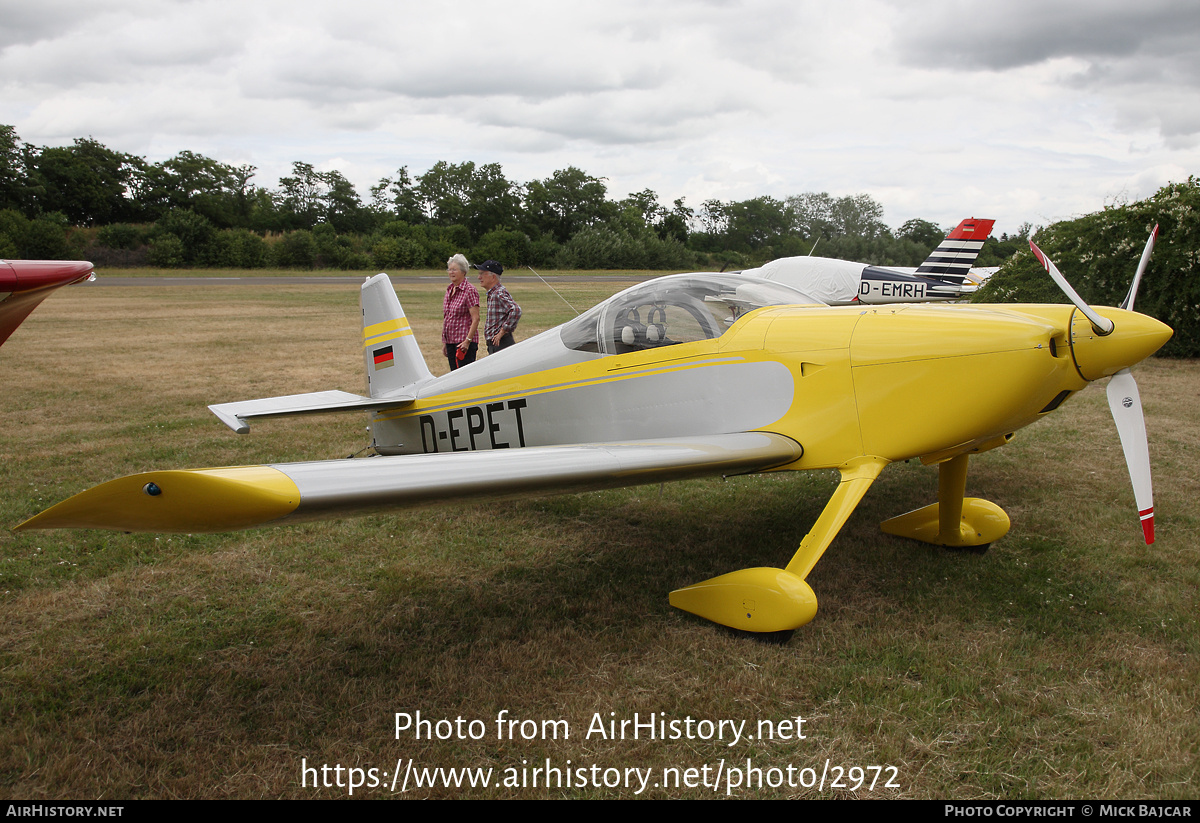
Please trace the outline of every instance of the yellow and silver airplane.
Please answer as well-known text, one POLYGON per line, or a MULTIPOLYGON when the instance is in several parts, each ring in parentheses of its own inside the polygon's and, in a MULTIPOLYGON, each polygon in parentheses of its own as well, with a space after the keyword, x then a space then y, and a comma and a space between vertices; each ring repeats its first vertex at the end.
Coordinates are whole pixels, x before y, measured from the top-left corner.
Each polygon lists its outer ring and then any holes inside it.
POLYGON ((1092 309, 1075 296, 1073 305, 917 305, 830 307, 782 284, 739 275, 683 274, 648 281, 616 294, 570 322, 441 377, 429 373, 388 276, 380 273, 362 284, 362 343, 368 389, 365 396, 333 391, 214 405, 211 411, 239 434, 255 419, 340 411, 369 412, 376 458, 141 473, 114 480, 79 494, 32 518, 17 528, 90 528, 166 532, 222 531, 365 513, 476 495, 515 496, 647 483, 706 475, 833 468, 842 482, 786 567, 742 569, 671 593, 672 605, 730 627, 757 632, 791 631, 814 618, 818 601, 805 579, 880 472, 891 462, 917 458, 940 467, 938 502, 884 522, 886 532, 949 547, 982 547, 1006 535, 1010 519, 992 502, 964 497, 969 456, 1007 443, 1015 431, 1051 413, 1090 381, 1110 376, 1110 403, 1126 448, 1148 542, 1152 537, 1149 464, 1140 400, 1128 368, 1160 349, 1173 333, 1165 324, 1132 311, 1133 288, 1123 307, 1092 309))

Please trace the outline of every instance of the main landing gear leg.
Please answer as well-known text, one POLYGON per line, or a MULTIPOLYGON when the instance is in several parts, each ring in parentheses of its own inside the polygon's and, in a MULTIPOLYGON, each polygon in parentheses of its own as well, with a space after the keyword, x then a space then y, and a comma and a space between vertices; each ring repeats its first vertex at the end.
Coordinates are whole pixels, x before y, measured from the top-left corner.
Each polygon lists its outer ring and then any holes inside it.
POLYGON ((887 462, 881 458, 861 457, 840 467, 841 482, 820 516, 785 569, 763 567, 740 570, 672 592, 670 596, 671 605, 734 629, 764 633, 794 630, 810 621, 817 612, 816 596, 804 579, 830 544, 887 462))
POLYGON ((883 532, 942 546, 970 550, 981 553, 993 542, 1003 537, 1011 525, 1006 512, 990 501, 974 498, 964 498, 969 455, 964 454, 939 464, 939 487, 938 502, 885 521, 881 526, 883 532))

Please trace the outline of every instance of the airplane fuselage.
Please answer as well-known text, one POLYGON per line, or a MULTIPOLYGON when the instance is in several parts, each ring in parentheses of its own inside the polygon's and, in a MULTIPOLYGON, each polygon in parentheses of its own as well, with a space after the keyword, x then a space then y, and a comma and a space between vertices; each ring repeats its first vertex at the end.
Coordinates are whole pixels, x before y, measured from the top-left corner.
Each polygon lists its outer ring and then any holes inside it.
POLYGON ((376 450, 386 454, 438 453, 755 431, 786 435, 801 444, 805 454, 787 469, 832 468, 865 453, 891 461, 983 448, 1056 408, 1066 396, 1087 384, 1072 355, 1072 306, 894 306, 884 308, 768 307, 744 316, 719 338, 587 359, 567 349, 552 331, 425 384, 412 406, 374 413, 372 424, 376 450), (555 362, 554 347, 565 364, 531 373, 523 368, 527 359, 555 362))

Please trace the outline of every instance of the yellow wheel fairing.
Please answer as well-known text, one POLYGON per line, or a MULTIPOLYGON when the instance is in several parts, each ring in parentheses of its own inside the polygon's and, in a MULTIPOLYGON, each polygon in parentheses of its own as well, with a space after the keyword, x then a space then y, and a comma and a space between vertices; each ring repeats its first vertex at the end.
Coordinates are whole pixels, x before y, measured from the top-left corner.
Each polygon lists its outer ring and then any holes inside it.
POLYGON ((783 569, 758 567, 733 572, 671 592, 669 599, 670 605, 717 623, 744 631, 769 632, 793 630, 811 622, 817 611, 817 600, 814 592, 803 579, 783 569))
POLYGON ((966 498, 961 501, 960 523, 948 530, 941 522, 941 509, 938 502, 885 521, 881 524, 881 530, 886 533, 941 546, 954 547, 984 546, 1001 539, 1007 534, 1011 524, 1009 517, 999 506, 989 501, 977 498, 966 498))
POLYGON ((142 473, 115 479, 76 495, 20 524, 16 529, 79 528, 104 528, 124 531, 185 533, 230 531, 269 523, 292 513, 300 503, 300 492, 294 482, 280 471, 266 466, 247 466, 190 470, 173 470, 142 473))

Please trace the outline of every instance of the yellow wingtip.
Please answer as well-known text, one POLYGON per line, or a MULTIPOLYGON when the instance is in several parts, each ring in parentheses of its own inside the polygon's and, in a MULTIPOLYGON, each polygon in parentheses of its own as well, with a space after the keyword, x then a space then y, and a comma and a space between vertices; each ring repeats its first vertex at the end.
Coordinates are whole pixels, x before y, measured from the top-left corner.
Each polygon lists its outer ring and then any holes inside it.
POLYGON ((15 530, 67 528, 105 529, 144 532, 220 532, 252 527, 276 520, 294 511, 300 503, 300 493, 294 482, 283 473, 266 465, 189 470, 173 470, 136 474, 112 480, 78 494, 19 524, 15 530))

